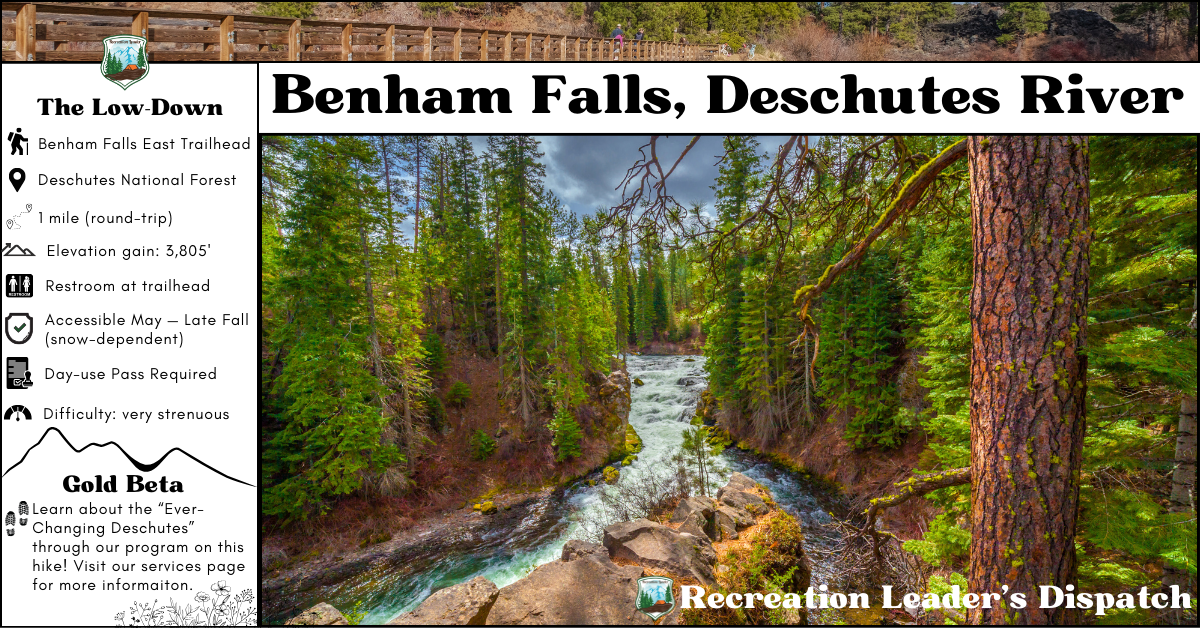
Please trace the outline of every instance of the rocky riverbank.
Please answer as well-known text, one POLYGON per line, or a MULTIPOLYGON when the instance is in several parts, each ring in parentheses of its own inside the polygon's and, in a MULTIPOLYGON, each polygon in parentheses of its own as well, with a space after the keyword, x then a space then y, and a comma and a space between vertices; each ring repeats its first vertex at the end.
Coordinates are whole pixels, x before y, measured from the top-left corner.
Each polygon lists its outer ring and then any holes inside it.
MULTIPOLYGON (((536 567, 529 575, 501 589, 482 576, 435 592, 417 608, 390 621, 390 625, 655 624, 636 608, 639 578, 652 575, 673 578, 675 605, 660 623, 670 625, 708 620, 723 624, 735 618, 697 614, 681 617, 681 585, 700 585, 707 590, 760 591, 765 583, 748 580, 750 567, 754 577, 788 575, 779 592, 802 592, 809 586, 810 568, 799 541, 803 538, 796 520, 778 509, 768 489, 737 472, 714 498, 693 497, 683 500, 665 524, 643 519, 615 524, 605 529, 602 545, 575 540, 565 545, 560 559, 536 567), (761 544, 769 551, 753 551, 761 544)), ((289 620, 289 625, 345 625, 345 617, 331 606, 323 602, 289 620)), ((790 610, 789 623, 805 623, 804 610, 790 610)))
MULTIPOLYGON (((376 581, 379 574, 390 573, 402 578, 419 566, 432 567, 447 556, 465 556, 490 552, 501 553, 515 545, 535 546, 562 532, 567 511, 563 487, 582 477, 595 476, 607 465, 620 469, 622 460, 641 447, 628 421, 630 406, 630 378, 620 365, 615 363, 613 373, 588 385, 589 398, 585 405, 586 459, 578 460, 574 470, 559 470, 559 477, 546 477, 547 486, 536 490, 524 490, 499 484, 479 498, 464 500, 465 505, 390 531, 378 541, 373 538, 356 548, 329 552, 316 548, 288 553, 277 544, 264 543, 261 554, 263 609, 268 622, 281 622, 349 583, 376 581)), ((496 437, 503 444, 505 436, 496 437)))

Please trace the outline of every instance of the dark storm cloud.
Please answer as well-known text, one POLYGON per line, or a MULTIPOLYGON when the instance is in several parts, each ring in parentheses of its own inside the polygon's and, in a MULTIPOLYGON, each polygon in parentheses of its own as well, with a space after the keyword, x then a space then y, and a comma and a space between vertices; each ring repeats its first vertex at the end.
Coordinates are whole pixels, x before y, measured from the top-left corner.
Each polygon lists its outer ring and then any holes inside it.
MULTIPOLYGON (((591 214, 599 207, 608 208, 620 202, 622 192, 617 189, 627 170, 640 156, 638 149, 648 141, 647 136, 540 136, 546 169, 546 184, 575 214, 591 214)), ((694 202, 700 202, 711 208, 713 201, 712 185, 718 173, 717 161, 722 152, 722 136, 703 136, 668 180, 668 191, 680 202, 687 206, 694 202)), ((659 140, 658 154, 665 172, 689 141, 691 136, 672 136, 659 140)), ((784 138, 777 136, 759 137, 763 150, 773 156, 784 138)))

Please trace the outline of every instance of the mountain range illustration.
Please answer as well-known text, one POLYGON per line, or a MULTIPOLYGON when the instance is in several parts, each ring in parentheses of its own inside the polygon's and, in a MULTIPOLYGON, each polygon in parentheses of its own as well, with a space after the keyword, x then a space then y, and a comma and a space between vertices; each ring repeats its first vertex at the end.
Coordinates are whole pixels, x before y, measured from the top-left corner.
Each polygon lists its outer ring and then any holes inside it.
POLYGON ((0 250, 0 255, 5 256, 34 256, 31 250, 20 246, 14 243, 8 243, 3 246, 2 252, 0 250))
POLYGON ((247 486, 254 486, 225 473, 197 458, 185 450, 174 446, 155 461, 150 463, 144 463, 134 458, 119 444, 114 441, 110 441, 103 443, 89 443, 81 447, 75 447, 58 428, 51 427, 46 429, 41 438, 26 451, 16 463, 6 469, 1 477, 6 476, 25 461, 33 451, 43 445, 48 447, 59 440, 77 454, 94 447, 101 449, 113 448, 125 457, 134 467, 143 472, 148 472, 157 468, 172 454, 177 452, 215 473, 225 478, 247 486), (57 435, 58 439, 46 440, 52 433, 57 435))

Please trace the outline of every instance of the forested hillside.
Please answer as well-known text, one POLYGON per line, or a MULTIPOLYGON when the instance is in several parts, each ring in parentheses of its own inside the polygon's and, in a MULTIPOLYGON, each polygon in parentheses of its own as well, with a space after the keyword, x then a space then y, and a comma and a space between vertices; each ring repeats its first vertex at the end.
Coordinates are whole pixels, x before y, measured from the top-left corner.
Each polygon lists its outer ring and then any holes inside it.
POLYGON ((1197 3, 1143 2, 494 2, 376 2, 340 3, 293 2, 285 3, 227 3, 236 6, 251 6, 258 13, 330 20, 354 20, 533 31, 578 36, 609 36, 619 24, 630 38, 641 28, 648 39, 727 44, 734 58, 749 58, 742 44, 758 44, 758 60, 842 60, 851 61, 960 59, 983 60, 1089 60, 1118 59, 1195 60, 1197 3))
MULTIPOLYGON (((397 497, 446 487, 413 486, 421 461, 434 442, 470 451, 475 459, 533 457, 539 467, 543 445, 551 466, 580 459, 590 440, 603 440, 588 393, 595 397, 616 353, 628 346, 698 335, 698 324, 686 324, 691 297, 689 267, 679 250, 656 245, 631 246, 630 238, 603 238, 597 219, 568 212, 545 185, 538 140, 528 137, 491 137, 479 148, 466 138, 375 137, 265 138, 263 151, 262 272, 263 429, 264 513, 285 523, 322 515, 341 496, 397 497), (467 378, 475 369, 475 384, 448 376, 451 369, 467 378)), ((603 455, 624 456, 622 446, 603 455)))
MULTIPOLYGON (((904 546, 953 581, 964 576, 974 592, 1001 584, 1032 591, 1034 583, 1079 581, 1081 587, 1119 591, 1147 584, 1195 582, 1196 142, 1193 137, 974 138, 821 137, 791 139, 785 155, 760 155, 754 138, 726 137, 715 212, 677 221, 666 181, 642 187, 644 195, 622 209, 641 216, 643 228, 674 223, 691 230, 711 379, 706 417, 747 446, 781 452, 801 465, 835 469, 829 477, 853 479, 879 459, 918 475, 897 494, 872 500, 866 531, 874 535, 875 517, 922 494, 932 505, 904 546), (841 446, 851 459, 839 469, 835 459, 841 446), (828 440, 831 426, 844 445, 828 440)), ((1017 623, 1075 621, 1078 615, 1031 613, 1017 623)), ((1118 621, 1178 620, 1128 611, 1118 621)), ((994 619, 981 612, 968 619, 988 623, 994 619)))
MULTIPOLYGON (((297 530, 386 503, 392 514, 416 518, 440 497, 474 498, 482 488, 569 481, 627 452, 595 404, 622 352, 703 345, 709 384, 698 417, 732 442, 837 483, 861 512, 849 522, 884 553, 918 557, 930 591, 953 582, 987 591, 1000 581, 1022 591, 1047 582, 1113 592, 1177 584, 1195 591, 1196 145, 1195 137, 791 137, 770 153, 753 137, 725 137, 711 205, 679 206, 669 177, 675 163, 709 156, 648 151, 632 155, 621 205, 588 217, 571 213, 548 187, 539 142, 531 137, 264 137, 262 225, 263 512, 271 531, 297 530), (502 477, 488 487, 464 483, 486 474, 502 477)), ((1106 621, 1181 621, 1179 613, 1118 609, 1106 621)), ((1078 614, 1028 610, 1014 618, 1019 623, 1076 621, 1078 614)), ((979 610, 962 621, 991 622, 998 618, 979 610)))

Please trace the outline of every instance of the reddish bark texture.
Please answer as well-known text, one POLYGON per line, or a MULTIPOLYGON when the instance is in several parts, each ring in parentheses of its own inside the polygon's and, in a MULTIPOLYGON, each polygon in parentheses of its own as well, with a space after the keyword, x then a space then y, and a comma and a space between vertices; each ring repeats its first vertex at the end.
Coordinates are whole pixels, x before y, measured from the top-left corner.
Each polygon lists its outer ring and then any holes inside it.
POLYGON ((1072 136, 988 136, 968 138, 971 190, 974 263, 971 305, 972 334, 971 379, 972 488, 969 587, 973 593, 1005 593, 1005 606, 969 611, 971 624, 1071 624, 1076 620, 1072 610, 1039 608, 1039 586, 1074 584, 1077 566, 1074 546, 1085 417, 1086 371, 1086 313, 1089 260, 1088 138, 1072 136), (1025 593, 1026 607, 1018 610, 1007 601, 1013 592, 1025 593))

